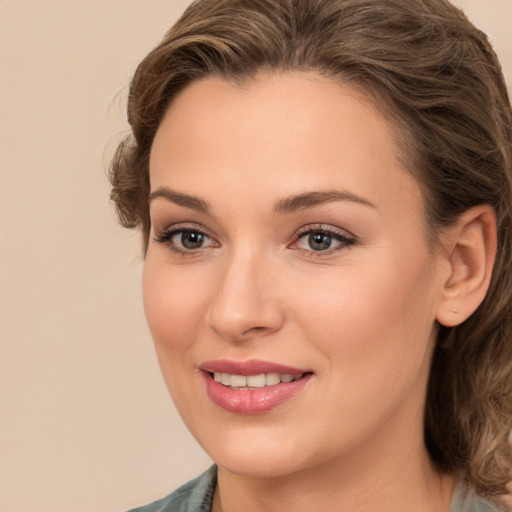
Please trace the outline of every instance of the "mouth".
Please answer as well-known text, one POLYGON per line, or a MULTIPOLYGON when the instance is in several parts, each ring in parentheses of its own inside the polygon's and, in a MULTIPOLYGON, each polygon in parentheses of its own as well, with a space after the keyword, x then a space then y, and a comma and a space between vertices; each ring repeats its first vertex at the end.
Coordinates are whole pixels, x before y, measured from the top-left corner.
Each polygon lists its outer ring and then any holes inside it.
POLYGON ((202 371, 208 397, 215 404, 228 412, 242 414, 257 414, 270 411, 291 399, 302 391, 313 375, 312 371, 259 361, 238 362, 222 360, 204 363, 199 367, 202 371))
POLYGON ((239 389, 244 390, 259 389, 278 385, 282 383, 289 383, 297 381, 305 376, 306 373, 291 374, 287 373, 265 373, 254 375, 241 375, 217 372, 214 372, 209 374, 214 380, 222 385, 231 389, 239 389))

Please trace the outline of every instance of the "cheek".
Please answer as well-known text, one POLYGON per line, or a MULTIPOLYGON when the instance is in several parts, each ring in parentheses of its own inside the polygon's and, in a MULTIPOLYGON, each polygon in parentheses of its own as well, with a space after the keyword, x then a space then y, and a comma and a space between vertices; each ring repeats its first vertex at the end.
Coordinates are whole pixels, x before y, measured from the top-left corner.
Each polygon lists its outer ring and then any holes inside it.
POLYGON ((203 323, 203 306, 207 289, 206 283, 196 280, 182 268, 171 268, 164 263, 147 258, 144 265, 143 278, 143 297, 145 314, 154 344, 160 369, 170 395, 185 421, 193 411, 189 404, 199 403, 201 396, 197 396, 198 390, 190 385, 190 375, 196 371, 192 348, 199 336, 203 323))
POLYGON ((308 338, 315 341, 319 349, 330 362, 343 370, 339 375, 352 375, 356 383, 358 374, 374 375, 387 373, 392 376, 401 374, 404 367, 411 368, 411 375, 418 371, 428 355, 435 323, 435 303, 431 276, 427 270, 429 264, 416 260, 401 261, 382 254, 377 264, 357 266, 340 269, 340 275, 317 282, 313 292, 305 299, 299 296, 296 319, 308 333, 308 338))
POLYGON ((167 268, 163 265, 148 258, 145 263, 143 274, 143 297, 145 314, 157 351, 164 349, 179 352, 187 347, 199 326, 206 287, 205 283, 200 284, 180 269, 167 268))

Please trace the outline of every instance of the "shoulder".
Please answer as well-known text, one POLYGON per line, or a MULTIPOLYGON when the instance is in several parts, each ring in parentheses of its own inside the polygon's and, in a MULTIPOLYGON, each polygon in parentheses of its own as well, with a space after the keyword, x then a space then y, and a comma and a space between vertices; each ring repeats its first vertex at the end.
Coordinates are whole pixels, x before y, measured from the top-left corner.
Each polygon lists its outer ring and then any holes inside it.
POLYGON ((463 483, 460 480, 455 489, 454 494, 449 512, 504 512, 505 509, 501 508, 500 506, 477 495, 473 492, 463 483))
POLYGON ((127 512, 210 512, 213 496, 215 490, 217 477, 217 467, 214 465, 204 473, 180 487, 169 495, 159 500, 147 505, 133 509, 127 512))

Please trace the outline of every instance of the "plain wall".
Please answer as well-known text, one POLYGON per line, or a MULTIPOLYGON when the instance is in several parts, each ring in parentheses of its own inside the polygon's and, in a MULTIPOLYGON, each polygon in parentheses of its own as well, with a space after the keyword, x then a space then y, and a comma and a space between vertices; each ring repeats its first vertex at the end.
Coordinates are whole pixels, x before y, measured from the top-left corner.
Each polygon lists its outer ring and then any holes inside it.
MULTIPOLYGON (((143 314, 140 282, 142 263, 139 236, 119 228, 109 202, 109 189, 105 169, 115 143, 127 128, 124 111, 126 87, 138 61, 153 47, 187 4, 189 0, 0 0, 0 512, 117 512, 161 497, 211 464, 180 422, 162 381, 143 314)), ((512 84, 512 0, 457 0, 473 20, 491 36, 504 66, 508 81, 512 84)))

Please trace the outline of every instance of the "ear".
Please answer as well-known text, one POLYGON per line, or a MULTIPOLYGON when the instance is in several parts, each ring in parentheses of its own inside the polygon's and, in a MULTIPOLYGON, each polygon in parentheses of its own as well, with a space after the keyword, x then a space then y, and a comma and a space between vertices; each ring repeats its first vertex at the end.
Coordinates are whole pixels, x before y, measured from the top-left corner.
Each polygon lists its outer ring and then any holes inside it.
POLYGON ((488 290, 495 258, 497 245, 496 218, 494 210, 488 205, 479 205, 464 212, 454 224, 447 231, 446 236, 442 239, 448 266, 447 278, 442 282, 441 299, 438 305, 436 318, 439 323, 445 326, 450 327, 458 325, 464 321, 476 310, 483 300, 488 290))

